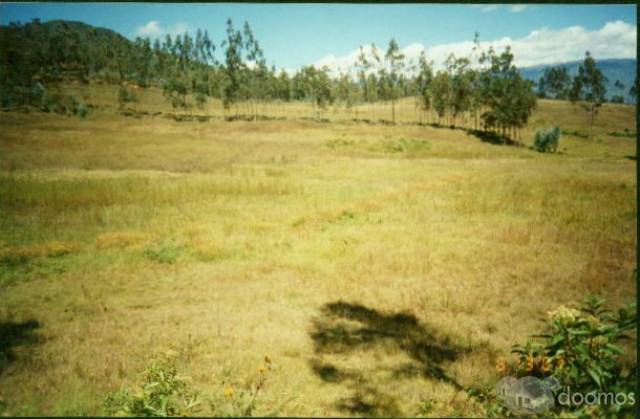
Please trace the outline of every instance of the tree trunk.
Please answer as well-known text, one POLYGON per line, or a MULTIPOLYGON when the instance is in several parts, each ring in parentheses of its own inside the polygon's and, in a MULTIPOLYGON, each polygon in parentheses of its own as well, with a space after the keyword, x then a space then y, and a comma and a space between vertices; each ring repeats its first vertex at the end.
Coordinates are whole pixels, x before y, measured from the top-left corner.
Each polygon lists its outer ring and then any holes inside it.
POLYGON ((589 139, 592 139, 593 132, 593 128, 595 117, 595 108, 593 107, 592 106, 591 113, 589 133, 589 139))
POLYGON ((392 121, 395 125, 395 102, 396 101, 392 100, 392 121))

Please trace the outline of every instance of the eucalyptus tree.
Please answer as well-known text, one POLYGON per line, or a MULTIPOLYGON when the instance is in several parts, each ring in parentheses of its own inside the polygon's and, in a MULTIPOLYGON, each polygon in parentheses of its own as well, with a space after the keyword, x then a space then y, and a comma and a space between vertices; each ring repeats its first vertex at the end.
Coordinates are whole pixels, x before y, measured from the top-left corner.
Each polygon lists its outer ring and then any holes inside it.
POLYGON ((276 98, 281 101, 287 102, 291 100, 292 96, 291 80, 288 74, 285 70, 281 70, 277 78, 276 93, 276 98))
POLYGON ((364 48, 361 45, 357 65, 359 70, 358 74, 360 86, 362 93, 362 99, 367 103, 371 104, 372 117, 374 104, 379 99, 378 90, 378 81, 376 74, 380 65, 381 61, 379 52, 375 44, 372 43, 370 49, 371 58, 367 58, 364 48))
POLYGON ((320 111, 325 110, 328 105, 332 103, 334 99, 331 80, 328 74, 328 68, 326 67, 319 69, 313 66, 304 66, 294 78, 295 80, 296 88, 302 91, 304 98, 311 101, 313 108, 314 115, 317 117, 320 111))
POLYGON ((379 81, 377 76, 375 73, 371 73, 367 76, 366 83, 366 88, 368 97, 367 99, 370 103, 374 103, 379 100, 378 89, 379 81))
MULTIPOLYGON (((433 71, 431 63, 427 61, 426 55, 423 50, 420 54, 418 61, 418 72, 415 80, 417 93, 419 100, 420 110, 430 112, 432 105, 433 71)), ((422 122, 422 112, 420 112, 420 122, 422 122)))
POLYGON ((533 82, 524 79, 513 63, 513 55, 509 46, 499 56, 491 47, 487 53, 483 53, 480 61, 489 63, 489 67, 482 72, 481 78, 484 103, 489 109, 481 114, 486 128, 496 131, 506 139, 511 132, 515 135, 516 130, 525 125, 536 105, 535 95, 533 91, 533 82))
POLYGON ((223 93, 223 104, 226 110, 232 105, 235 105, 236 117, 238 114, 237 104, 242 83, 242 75, 245 65, 242 59, 243 41, 241 32, 233 27, 232 19, 227 19, 226 38, 220 46, 225 47, 225 68, 226 81, 223 93))
POLYGON ((252 118, 256 119, 257 111, 256 102, 267 100, 269 88, 268 85, 269 73, 264 56, 263 52, 248 23, 249 22, 245 22, 243 28, 243 35, 245 56, 245 60, 251 67, 245 64, 243 69, 244 79, 244 97, 250 102, 252 118))
POLYGON ((174 77, 165 82, 163 86, 163 94, 165 97, 171 104, 174 109, 191 110, 191 104, 187 101, 188 87, 184 79, 174 77))
POLYGON ((335 90, 334 97, 338 99, 343 104, 349 113, 358 102, 360 98, 360 90, 357 83, 353 81, 348 74, 340 74, 335 83, 335 90))
POLYGON ((312 79, 312 86, 314 93, 316 106, 317 105, 320 110, 325 110, 328 105, 332 104, 335 98, 332 93, 331 84, 331 80, 329 76, 329 70, 326 66, 316 70, 314 76, 312 79))
POLYGON ((137 37, 135 41, 135 48, 133 51, 134 57, 133 61, 136 81, 137 85, 141 87, 148 87, 152 74, 153 59, 154 55, 149 38, 141 38, 137 37))
POLYGON ((605 84, 607 80, 603 74, 598 68, 595 60, 587 50, 584 61, 578 66, 578 74, 574 77, 570 95, 570 99, 572 103, 579 102, 582 108, 587 111, 589 118, 589 138, 591 137, 595 118, 605 100, 606 91, 605 84))
POLYGON ((442 118, 445 117, 447 111, 451 100, 451 83, 449 73, 444 71, 438 71, 435 76, 432 82, 430 92, 433 107, 438 116, 438 123, 442 124, 442 118))
POLYGON ((401 52, 394 38, 393 37, 390 41, 384 58, 386 70, 383 74, 385 83, 387 98, 391 101, 392 107, 392 120, 395 124, 396 117, 395 106, 400 94, 400 88, 402 84, 402 78, 401 76, 404 69, 404 60, 405 56, 401 52))
POLYGON ((469 70, 469 76, 471 80, 472 86, 470 98, 471 102, 470 106, 473 120, 473 129, 478 131, 480 119, 479 117, 482 112, 485 102, 483 90, 483 82, 482 75, 484 71, 487 71, 487 68, 482 60, 484 53, 479 38, 479 33, 476 31, 474 35, 474 45, 469 56, 469 60, 471 64, 471 68, 469 70))
POLYGON ((542 97, 550 97, 556 99, 567 99, 571 85, 571 78, 568 73, 566 67, 559 66, 557 67, 546 68, 538 83, 538 94, 542 97))
POLYGON ((463 115, 471 110, 472 104, 474 84, 474 75, 470 68, 470 60, 467 58, 457 58, 452 54, 447 61, 447 65, 449 72, 451 84, 450 107, 454 126, 459 115, 463 115))
POLYGON ((635 103, 637 103, 638 93, 640 90, 639 81, 637 75, 636 76, 633 84, 630 88, 629 91, 629 95, 631 95, 634 99, 635 103))
POLYGON ((366 103, 369 101, 369 95, 367 89, 366 81, 367 75, 368 70, 371 68, 371 64, 367 58, 362 45, 360 47, 360 51, 356 65, 358 69, 358 79, 363 93, 363 97, 366 103))

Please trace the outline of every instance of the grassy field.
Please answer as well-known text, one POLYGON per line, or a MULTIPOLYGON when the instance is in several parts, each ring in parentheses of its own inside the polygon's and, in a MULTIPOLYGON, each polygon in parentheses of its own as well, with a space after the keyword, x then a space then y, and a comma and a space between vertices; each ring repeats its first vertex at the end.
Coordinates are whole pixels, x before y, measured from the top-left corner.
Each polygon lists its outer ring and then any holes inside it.
MULTIPOLYGON (((542 154, 525 147, 489 144, 464 131, 411 125, 380 125, 351 122, 337 110, 328 111, 332 124, 296 119, 250 122, 178 122, 161 117, 127 118, 110 110, 118 91, 79 92, 105 108, 82 119, 46 114, 0 113, 0 332, 5 339, 0 344, 0 398, 9 414, 101 414, 104 396, 122 385, 133 384, 153 356, 171 349, 180 354, 180 371, 204 396, 219 397, 229 386, 237 392, 252 382, 265 355, 274 360, 254 414, 318 416, 383 415, 484 415, 482 408, 462 390, 494 384, 497 379, 495 360, 532 334, 539 333, 546 311, 581 300, 590 292, 599 293, 616 305, 635 300, 636 196, 636 138, 623 135, 625 129, 635 134, 635 107, 606 104, 596 121, 593 139, 582 138, 587 118, 583 111, 565 102, 542 101, 521 137, 530 146, 535 128, 555 124, 576 135, 563 135, 557 154, 542 154)), ((167 112, 158 92, 143 93, 139 109, 167 112)), ((303 116, 311 107, 289 105, 277 109, 287 115, 303 116)), ((399 115, 411 113, 413 100, 402 102, 399 115)))

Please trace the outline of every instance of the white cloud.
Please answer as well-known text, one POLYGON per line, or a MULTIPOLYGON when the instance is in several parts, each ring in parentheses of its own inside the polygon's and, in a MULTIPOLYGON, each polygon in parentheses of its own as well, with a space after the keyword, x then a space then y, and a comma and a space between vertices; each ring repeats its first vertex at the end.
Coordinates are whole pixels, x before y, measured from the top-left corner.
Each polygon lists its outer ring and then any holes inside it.
POLYGON ((498 9, 499 6, 497 5, 488 5, 486 6, 482 6, 481 9, 482 13, 486 13, 491 12, 498 9))
POLYGON ((524 11, 528 7, 527 5, 517 4, 512 6, 511 6, 509 10, 513 13, 518 13, 524 11))
POLYGON ((486 13, 494 11, 498 9, 499 7, 499 5, 493 4, 489 4, 485 5, 472 5, 472 7, 480 9, 480 10, 482 13, 486 13))
POLYGON ((135 36, 154 38, 159 38, 163 37, 168 34, 173 37, 178 34, 188 32, 188 24, 183 22, 179 22, 171 26, 162 26, 158 21, 152 20, 147 23, 143 26, 136 28, 135 36))
MULTIPOLYGON (((514 39, 507 37, 479 43, 482 49, 486 50, 491 46, 500 53, 506 46, 511 46, 515 64, 520 67, 544 64, 551 64, 582 59, 588 49, 596 59, 613 58, 636 58, 636 50, 637 26, 620 21, 607 22, 601 29, 590 31, 581 26, 574 26, 556 30, 545 27, 531 32, 525 37, 514 39)), ((407 60, 417 61, 421 52, 425 51, 428 60, 433 62, 436 69, 442 68, 447 57, 451 54, 458 56, 469 56, 474 46, 472 41, 461 42, 429 46, 413 43, 401 48, 407 60)), ((352 71, 361 50, 357 49, 344 56, 327 55, 313 64, 317 67, 327 66, 333 75, 343 72, 352 71)), ((371 45, 364 45, 366 56, 371 57, 371 45)), ((384 58, 384 51, 380 51, 380 57, 384 58)))

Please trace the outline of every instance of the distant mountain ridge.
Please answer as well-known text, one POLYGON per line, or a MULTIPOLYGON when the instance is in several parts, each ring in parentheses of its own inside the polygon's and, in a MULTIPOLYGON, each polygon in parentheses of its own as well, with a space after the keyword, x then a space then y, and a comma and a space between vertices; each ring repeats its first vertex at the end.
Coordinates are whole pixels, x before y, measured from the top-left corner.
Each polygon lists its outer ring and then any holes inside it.
MULTIPOLYGON (((624 97, 626 103, 635 103, 635 99, 628 92, 635 79, 637 68, 637 60, 633 59, 601 59, 595 58, 597 66, 607 79, 606 88, 607 92, 606 96, 609 100, 613 95, 620 95, 624 97), (613 85, 618 80, 624 84, 624 89, 619 89, 613 85)), ((582 61, 571 61, 564 63, 541 65, 519 68, 524 77, 537 83, 547 68, 554 67, 565 67, 571 77, 578 73, 578 68, 582 61)))

